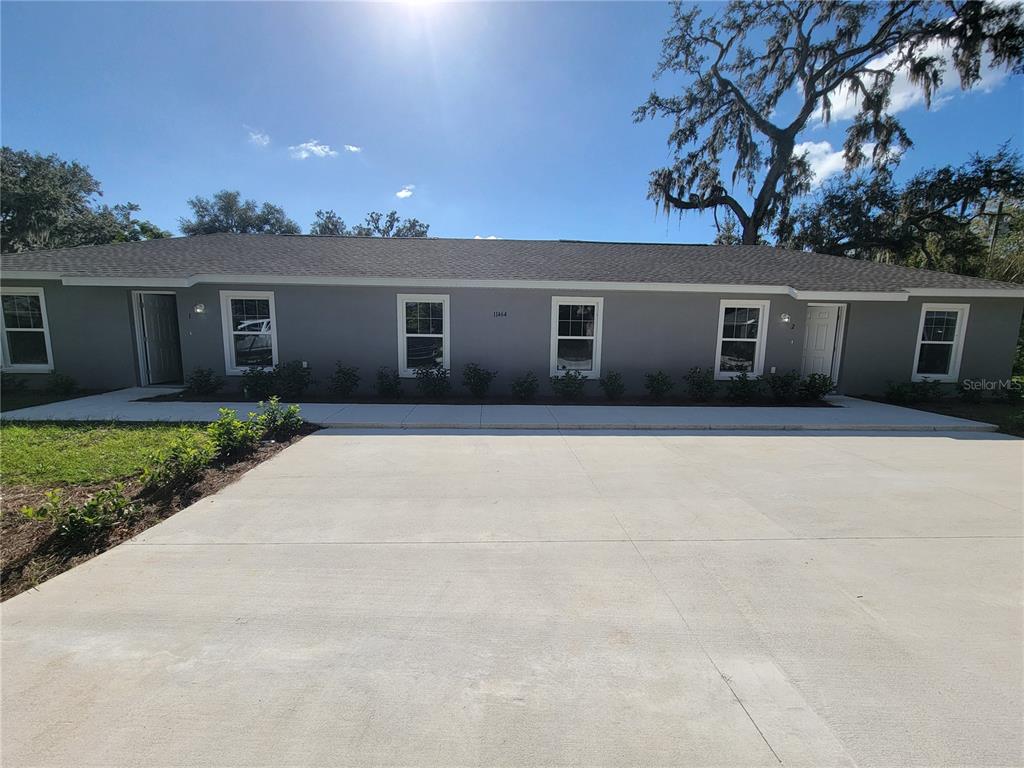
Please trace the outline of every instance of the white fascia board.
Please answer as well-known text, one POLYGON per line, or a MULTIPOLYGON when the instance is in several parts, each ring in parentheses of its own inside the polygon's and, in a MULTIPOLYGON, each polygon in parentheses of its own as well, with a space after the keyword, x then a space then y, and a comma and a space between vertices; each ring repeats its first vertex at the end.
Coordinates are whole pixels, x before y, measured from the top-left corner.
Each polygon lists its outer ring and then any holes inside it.
POLYGON ((789 294, 795 299, 806 301, 883 301, 906 302, 910 296, 904 291, 883 292, 879 291, 836 291, 804 290, 790 289, 789 294))
POLYGON ((62 284, 66 286, 107 287, 163 288, 182 288, 191 286, 193 282, 185 278, 148 278, 144 277, 132 278, 98 277, 62 277, 62 284))
POLYGON ((906 289, 907 293, 912 296, 943 297, 968 297, 1017 298, 1024 298, 1024 287, 1017 289, 1004 289, 962 288, 958 289, 946 288, 914 288, 906 289))
POLYGON ((55 272, 16 270, 3 270, 0 274, 0 280, 60 280, 62 274, 55 272))

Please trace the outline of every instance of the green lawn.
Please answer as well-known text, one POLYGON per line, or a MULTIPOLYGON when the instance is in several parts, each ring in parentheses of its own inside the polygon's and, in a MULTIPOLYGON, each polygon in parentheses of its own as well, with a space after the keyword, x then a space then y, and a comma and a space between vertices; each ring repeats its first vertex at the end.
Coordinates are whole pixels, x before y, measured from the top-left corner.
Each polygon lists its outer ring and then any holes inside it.
MULTIPOLYGON (((91 484, 129 477, 138 473, 146 463, 148 456, 170 444, 181 425, 163 424, 4 422, 0 427, 0 482, 4 485, 25 485, 48 487, 66 484, 91 484)), ((200 426, 190 425, 186 429, 201 430, 200 426)))

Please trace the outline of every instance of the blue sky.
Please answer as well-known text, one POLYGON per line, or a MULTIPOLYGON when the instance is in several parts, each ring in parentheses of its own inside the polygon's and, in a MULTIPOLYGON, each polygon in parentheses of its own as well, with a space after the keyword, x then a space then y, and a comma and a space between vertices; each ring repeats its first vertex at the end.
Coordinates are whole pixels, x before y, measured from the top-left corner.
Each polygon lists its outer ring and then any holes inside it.
MULTIPOLYGON (((710 215, 665 218, 645 196, 649 171, 668 162, 667 121, 633 125, 631 111, 646 97, 671 11, 666 3, 512 3, 503 4, 3 3, 2 16, 2 136, 4 144, 80 160, 101 180, 107 202, 137 201, 144 216, 175 232, 189 197, 230 187, 253 199, 278 203, 306 230, 317 208, 332 208, 351 224, 370 210, 395 210, 427 222, 436 236, 706 242, 715 235, 710 215)), ((995 76, 970 94, 951 89, 937 110, 910 103, 900 114, 917 146, 903 159, 902 172, 966 159, 972 151, 990 151, 1009 138, 1020 149, 1024 104, 1020 79, 995 76)), ((824 168, 841 143, 844 121, 806 135, 824 168)))

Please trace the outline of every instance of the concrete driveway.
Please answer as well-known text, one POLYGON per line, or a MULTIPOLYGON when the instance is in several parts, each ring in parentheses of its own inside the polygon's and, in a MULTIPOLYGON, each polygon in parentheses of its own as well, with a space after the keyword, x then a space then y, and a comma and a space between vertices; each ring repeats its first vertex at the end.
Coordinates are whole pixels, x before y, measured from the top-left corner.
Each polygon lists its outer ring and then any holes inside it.
POLYGON ((1022 441, 995 435, 832 435, 365 433, 327 431, 305 439, 226 489, 126 544, 3 605, 2 752, 4 766, 327 766, 356 765, 989 766, 1022 764, 1022 441))

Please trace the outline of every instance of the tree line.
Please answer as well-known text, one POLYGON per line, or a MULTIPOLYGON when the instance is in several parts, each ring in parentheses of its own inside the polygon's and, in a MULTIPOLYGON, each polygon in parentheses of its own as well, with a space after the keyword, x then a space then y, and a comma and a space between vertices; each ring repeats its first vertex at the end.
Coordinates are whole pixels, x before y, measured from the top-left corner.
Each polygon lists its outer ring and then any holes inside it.
MULTIPOLYGON (((173 234, 138 216, 141 207, 131 202, 110 205, 98 202, 102 195, 101 185, 86 166, 76 161, 66 161, 54 154, 46 155, 4 147, 0 159, 0 249, 4 253, 134 241, 169 237, 173 234)), ((301 228, 279 205, 242 198, 238 191, 223 190, 207 198, 198 195, 186 201, 193 215, 179 219, 180 231, 187 236, 226 232, 230 233, 301 234, 301 228)), ((308 234, 330 236, 388 237, 426 237, 430 226, 414 218, 402 219, 395 210, 386 213, 371 211, 362 222, 350 227, 332 210, 318 210, 308 234)))

